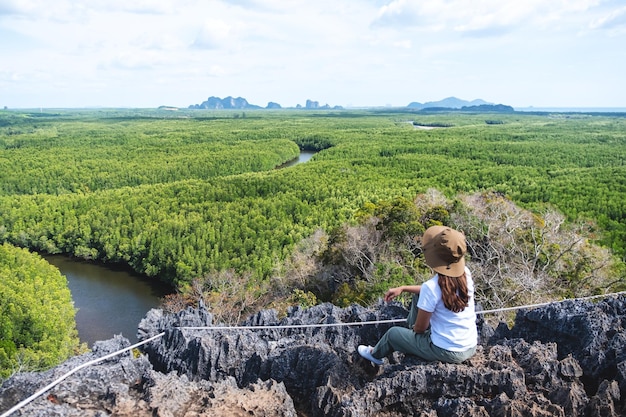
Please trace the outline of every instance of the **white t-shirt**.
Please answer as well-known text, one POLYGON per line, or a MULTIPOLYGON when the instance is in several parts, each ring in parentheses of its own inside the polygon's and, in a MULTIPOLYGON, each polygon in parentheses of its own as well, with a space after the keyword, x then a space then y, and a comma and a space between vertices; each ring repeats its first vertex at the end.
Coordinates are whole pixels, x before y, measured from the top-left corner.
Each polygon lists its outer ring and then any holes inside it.
POLYGON ((464 351, 477 345, 477 337, 476 318, 474 300, 474 284, 469 270, 466 266, 465 275, 467 280, 468 292, 470 298, 467 306, 463 311, 456 313, 446 308, 443 302, 441 289, 438 283, 439 278, 438 274, 422 284, 417 305, 420 309, 433 313, 430 321, 431 331, 431 339, 434 345, 446 350, 459 352, 464 351))

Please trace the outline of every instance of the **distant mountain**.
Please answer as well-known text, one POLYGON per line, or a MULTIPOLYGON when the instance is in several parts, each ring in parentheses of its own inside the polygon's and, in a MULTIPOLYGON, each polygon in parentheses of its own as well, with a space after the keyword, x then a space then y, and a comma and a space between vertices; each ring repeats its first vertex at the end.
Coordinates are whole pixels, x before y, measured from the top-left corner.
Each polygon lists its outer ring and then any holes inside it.
POLYGON ((218 97, 212 96, 205 101, 200 104, 190 105, 189 108, 192 109, 259 109, 262 107, 255 105, 250 105, 246 99, 241 97, 234 98, 230 96, 223 99, 218 97))
POLYGON ((307 99, 304 107, 302 107, 299 103, 296 107, 296 108, 301 109, 301 108, 310 109, 320 109, 324 110, 331 109, 335 109, 335 110, 344 108, 341 106, 336 106, 332 107, 328 104, 320 105, 318 101, 314 101, 309 99, 307 99))
MULTIPOLYGON (((455 97, 449 97, 442 100, 423 103, 416 102, 412 102, 406 107, 410 109, 434 111, 441 110, 460 109, 481 111, 509 111, 508 109, 498 108, 490 108, 490 106, 505 106, 500 104, 496 105, 487 102, 481 99, 477 99, 470 101, 463 100, 455 97)), ((223 98, 212 96, 205 101, 199 104, 190 105, 188 109, 210 109, 214 110, 225 109, 234 109, 239 110, 244 109, 282 109, 283 107, 278 103, 270 101, 266 107, 250 104, 245 98, 239 97, 235 98, 231 96, 223 98)), ((327 104, 320 105, 318 101, 307 99, 304 106, 299 104, 294 108, 299 109, 328 110, 329 109, 338 110, 343 109, 343 106, 331 106, 327 104)))
MULTIPOLYGON (((234 98, 230 96, 222 99, 218 97, 212 96, 200 104, 196 104, 188 106, 189 109, 262 109, 263 107, 251 104, 244 98, 240 97, 234 98)), ((304 107, 299 104, 295 107, 302 110, 302 108, 309 109, 341 109, 344 107, 338 106, 331 106, 327 104, 320 106, 318 101, 315 101, 307 99, 304 107)), ((269 101, 265 109, 280 109, 282 108, 280 104, 275 102, 270 102, 269 101)))
POLYGON ((485 113, 489 112, 502 113, 509 113, 515 111, 513 107, 507 105, 499 104, 482 104, 478 105, 464 106, 460 108, 438 107, 427 107, 418 110, 421 112, 451 112, 455 111, 468 112, 478 112, 485 113))
POLYGON ((468 101, 456 98, 457 97, 449 97, 442 100, 438 101, 422 103, 416 102, 412 102, 406 107, 414 109, 437 108, 448 108, 459 109, 463 107, 479 106, 482 105, 491 104, 481 99, 477 99, 472 101, 468 101))

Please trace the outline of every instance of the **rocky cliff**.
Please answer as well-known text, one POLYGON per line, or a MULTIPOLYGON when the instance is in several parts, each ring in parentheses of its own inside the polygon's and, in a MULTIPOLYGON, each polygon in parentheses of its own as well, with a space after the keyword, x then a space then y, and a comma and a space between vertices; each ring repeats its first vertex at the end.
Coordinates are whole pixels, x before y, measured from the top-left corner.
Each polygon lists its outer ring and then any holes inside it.
MULTIPOLYGON (((19 416, 316 416, 616 416, 626 415, 626 296, 596 302, 570 301, 518 313, 513 328, 500 324, 495 330, 479 320, 481 346, 473 358, 460 365, 429 363, 396 353, 381 367, 375 367, 359 357, 355 350, 358 344, 373 344, 391 324, 258 330, 192 330, 179 327, 213 326, 213 317, 205 308, 191 309, 168 315, 159 310, 151 310, 139 326, 140 340, 165 332, 140 351, 128 353, 80 370, 14 415, 19 416)), ((262 311, 242 324, 250 326, 350 323, 401 318, 407 313, 399 304, 380 305, 372 310, 356 306, 343 309, 325 303, 307 310, 295 308, 280 320, 274 311, 262 311)), ((128 345, 127 339, 117 338, 95 344, 92 352, 72 359, 54 369, 39 373, 20 373, 5 382, 0 390, 0 410, 6 410, 55 378, 82 363, 128 345)))
POLYGON ((218 110, 227 109, 260 109, 260 106, 250 104, 245 98, 240 97, 234 98, 231 96, 226 97, 222 99, 222 98, 211 96, 205 101, 200 104, 191 105, 187 108, 194 109, 220 109, 218 110))
MULTIPOLYGON (((230 96, 223 98, 212 96, 200 104, 194 104, 187 107, 190 109, 210 109, 214 110, 231 109, 262 109, 262 107, 257 105, 251 104, 244 98, 240 97, 234 98, 230 96)), ((303 108, 299 103, 296 107, 298 109, 306 108, 304 109, 328 110, 329 109, 340 110, 344 107, 336 105, 332 107, 328 104, 320 105, 318 101, 308 100, 303 108)), ((270 101, 264 109, 280 109, 283 107, 278 103, 270 101)))

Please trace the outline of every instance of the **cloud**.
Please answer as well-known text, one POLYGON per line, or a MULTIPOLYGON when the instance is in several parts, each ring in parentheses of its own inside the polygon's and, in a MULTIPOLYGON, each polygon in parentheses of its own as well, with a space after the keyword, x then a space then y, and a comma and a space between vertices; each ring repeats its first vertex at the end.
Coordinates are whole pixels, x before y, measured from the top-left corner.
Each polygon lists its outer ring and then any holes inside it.
POLYGON ((8 71, 4 71, 0 70, 0 85, 5 85, 9 83, 10 82, 22 81, 24 79, 24 75, 22 74, 17 73, 8 71))
MULTIPOLYGON (((286 6, 289 6, 282 0, 228 0, 229 5, 237 6, 243 9, 247 10, 270 11, 279 11, 285 9, 286 6)), ((297 1, 291 0, 291 6, 297 5, 297 1)))
POLYGON ((109 11, 126 12, 138 14, 152 14, 156 15, 171 14, 176 10, 176 4, 171 0, 135 0, 131 1, 123 0, 103 0, 96 2, 89 2, 90 6, 95 10, 109 11))
MULTIPOLYGON (((54 8, 48 0, 0 0, 0 48, 4 56, 0 63, 0 72, 11 91, 2 90, 9 103, 33 100, 19 91, 45 92, 52 83, 31 71, 45 69, 46 76, 74 89, 75 100, 89 98, 87 91, 106 92, 116 104, 134 105, 139 97, 148 104, 147 90, 160 101, 177 102, 185 90, 193 102, 195 95, 241 95, 259 102, 273 100, 285 105, 301 104, 307 97, 339 105, 343 99, 354 104, 404 103, 439 99, 437 92, 460 96, 460 87, 471 88, 462 75, 472 72, 488 81, 472 80, 471 89, 489 88, 493 76, 515 74, 521 80, 541 67, 544 71, 567 62, 579 62, 577 74, 594 74, 598 67, 611 72, 623 67, 619 46, 626 24, 623 0, 426 0, 54 0, 54 8), (419 96, 408 86, 420 85, 419 96), (425 88, 432 92, 429 97, 420 97, 425 88), (589 56, 592 52, 594 60, 584 60, 575 57, 589 56), (159 95, 172 94, 167 100, 159 95)), ((57 94, 49 100, 70 99, 70 90, 63 96, 57 94)), ((492 93, 493 101, 511 102, 492 93)), ((522 81, 506 88, 521 88, 522 81)))
POLYGON ((114 68, 125 70, 142 70, 151 69, 163 63, 162 59, 157 54, 148 52, 137 53, 137 51, 133 51, 132 53, 126 52, 121 53, 113 57, 108 61, 100 64, 100 68, 106 70, 114 68))
POLYGON ((16 1, 6 0, 1 2, 0 3, 0 16, 6 15, 10 15, 19 14, 21 11, 16 1))
POLYGON ((591 30, 605 30, 626 29, 626 6, 616 9, 612 10, 597 18, 592 21, 589 26, 591 30))
POLYGON ((394 0, 380 8, 376 17, 372 23, 372 27, 383 27, 387 26, 394 27, 408 27, 417 25, 422 21, 421 17, 422 13, 417 2, 411 2, 407 0, 394 0))
POLYGON ((431 0, 426 2, 405 0, 393 0, 381 7, 372 23, 372 28, 385 27, 400 30, 426 31, 438 33, 454 33, 480 37, 494 37, 520 30, 546 30, 555 28, 554 23, 562 21, 566 24, 571 23, 571 16, 581 15, 597 5, 598 0, 575 0, 563 1, 527 0, 475 0, 470 3, 465 0, 431 0))
POLYGON ((193 42, 194 47, 202 49, 218 49, 222 47, 227 43, 233 41, 233 35, 234 37, 232 26, 228 23, 221 20, 211 19, 204 22, 199 29, 198 33, 193 42))
POLYGON ((79 3, 75 3, 70 0, 56 0, 52 8, 50 3, 44 0, 3 0, 0 3, 0 16, 7 15, 18 18, 13 20, 21 22, 28 22, 53 21, 65 22, 80 19, 85 8, 79 3))

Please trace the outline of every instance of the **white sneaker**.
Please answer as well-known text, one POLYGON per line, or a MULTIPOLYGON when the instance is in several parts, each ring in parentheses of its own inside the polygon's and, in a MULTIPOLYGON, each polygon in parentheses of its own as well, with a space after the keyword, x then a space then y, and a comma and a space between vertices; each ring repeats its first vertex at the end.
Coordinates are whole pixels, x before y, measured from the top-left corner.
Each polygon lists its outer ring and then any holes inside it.
POLYGON ((361 356, 366 359, 370 360, 373 364, 377 365, 381 365, 383 364, 383 360, 373 357, 372 352, 373 348, 370 346, 363 345, 359 345, 357 350, 360 355, 361 356))

